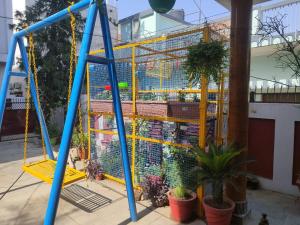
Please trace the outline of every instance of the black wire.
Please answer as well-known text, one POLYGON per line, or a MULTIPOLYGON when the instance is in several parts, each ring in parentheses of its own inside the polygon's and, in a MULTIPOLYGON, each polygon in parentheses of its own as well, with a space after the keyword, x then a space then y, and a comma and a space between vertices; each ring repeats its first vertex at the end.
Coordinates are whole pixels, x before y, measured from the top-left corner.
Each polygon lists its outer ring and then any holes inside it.
POLYGON ((300 87, 300 86, 294 85, 293 86, 280 82, 275 80, 271 80, 264 78, 262 78, 255 76, 250 75, 250 77, 260 80, 272 82, 276 84, 279 84, 284 85, 288 87, 300 87))

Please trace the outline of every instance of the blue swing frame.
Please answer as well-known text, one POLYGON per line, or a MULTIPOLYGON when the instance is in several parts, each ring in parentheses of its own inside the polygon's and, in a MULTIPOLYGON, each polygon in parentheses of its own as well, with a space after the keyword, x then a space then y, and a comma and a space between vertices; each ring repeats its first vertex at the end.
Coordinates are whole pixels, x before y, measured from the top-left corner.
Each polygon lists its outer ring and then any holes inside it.
MULTIPOLYGON (((45 217, 44 220, 44 225, 50 225, 54 224, 58 206, 60 194, 66 166, 72 134, 79 102, 81 90, 85 77, 86 64, 90 62, 108 65, 110 83, 112 88, 113 104, 115 111, 118 133, 121 146, 122 161, 123 165, 130 215, 132 221, 137 221, 137 216, 132 179, 130 166, 123 118, 115 66, 113 48, 112 44, 106 5, 105 0, 82 0, 74 5, 50 16, 14 34, 10 43, 7 61, 0 92, 0 127, 2 126, 4 111, 5 111, 6 95, 11 76, 17 76, 26 77, 29 72, 31 73, 28 63, 27 53, 24 44, 24 37, 30 33, 34 32, 51 25, 70 16, 69 10, 73 13, 78 12, 88 7, 88 12, 78 60, 76 68, 72 90, 61 141, 57 162, 45 217), (92 39, 97 12, 99 12, 105 50, 106 58, 94 57, 89 56, 90 47, 92 39), (11 71, 17 44, 19 45, 22 58, 24 64, 25 72, 17 73, 11 71)), ((32 75, 30 81, 31 93, 35 109, 42 128, 47 153, 50 159, 54 159, 53 153, 44 117, 42 112, 38 105, 36 87, 32 75)))

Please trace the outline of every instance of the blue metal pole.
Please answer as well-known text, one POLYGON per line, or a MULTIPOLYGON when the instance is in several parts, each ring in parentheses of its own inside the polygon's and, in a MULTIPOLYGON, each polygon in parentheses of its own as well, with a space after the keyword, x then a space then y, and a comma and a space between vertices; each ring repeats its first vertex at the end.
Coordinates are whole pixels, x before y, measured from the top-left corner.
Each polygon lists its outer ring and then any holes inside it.
MULTIPOLYGON (((52 148, 46 124, 43 113, 40 107, 39 106, 38 101, 36 88, 33 76, 30 76, 30 84, 31 94, 36 111, 43 135, 44 139, 44 141, 47 153, 50 159, 54 159, 53 151, 52 148)), ((18 42, 22 58, 22 61, 24 65, 26 73, 28 74, 28 72, 30 69, 29 67, 27 53, 24 45, 23 36, 22 38, 18 38, 18 42)))
POLYGON ((6 94, 7 94, 10 77, 10 72, 13 64, 16 47, 17 40, 15 36, 13 36, 10 42, 9 49, 8 53, 7 60, 2 81, 0 93, 0 129, 2 126, 3 116, 4 114, 6 102, 6 94))
MULTIPOLYGON (((68 8, 65 9, 60 11, 36 23, 16 33, 16 37, 21 37, 25 36, 25 35, 33 32, 51 25, 70 16, 70 14, 68 10, 68 8)), ((84 9, 87 8, 90 3, 90 0, 83 0, 75 4, 70 7, 71 12, 73 12, 74 13, 84 9)))
POLYGON ((44 225, 53 225, 54 223, 60 196, 61 188, 65 172, 66 164, 69 152, 69 148, 74 124, 77 111, 78 111, 78 106, 82 85, 84 80, 86 64, 86 58, 90 48, 97 11, 97 6, 93 0, 91 0, 89 10, 87 15, 86 24, 81 45, 78 62, 76 69, 70 100, 66 117, 66 119, 62 136, 62 141, 60 147, 57 163, 52 186, 48 203, 46 214, 44 221, 44 225))
POLYGON ((127 145, 126 138, 126 134, 124 124, 122 111, 120 98, 116 70, 115 66, 113 48, 112 44, 110 31, 109 22, 107 15, 107 10, 105 1, 102 1, 102 4, 98 6, 99 8, 99 12, 101 24, 102 31, 104 42, 106 57, 109 61, 108 67, 109 77, 112 88, 113 101, 115 114, 116 114, 116 119, 118 131, 119 138, 121 145, 122 160, 125 178, 126 187, 131 218, 133 222, 138 220, 136 209, 134 194, 133 188, 132 177, 129 160, 127 145))

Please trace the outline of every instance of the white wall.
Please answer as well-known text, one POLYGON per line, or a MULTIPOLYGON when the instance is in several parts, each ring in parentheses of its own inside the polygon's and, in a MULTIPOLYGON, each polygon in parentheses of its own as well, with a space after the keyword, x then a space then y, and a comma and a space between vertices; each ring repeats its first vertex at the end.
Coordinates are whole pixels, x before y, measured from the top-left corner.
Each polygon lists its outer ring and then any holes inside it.
POLYGON ((273 176, 273 180, 268 179, 264 178, 259 178, 261 182, 263 188, 284 193, 289 194, 295 195, 299 195, 299 191, 296 186, 292 185, 293 167, 294 139, 294 131, 295 121, 300 121, 300 105, 292 104, 260 103, 250 103, 249 112, 249 117, 253 118, 274 119, 275 121, 275 132, 274 155, 273 176))
MULTIPOLYGON (((278 67, 278 64, 274 56, 270 56, 270 54, 267 54, 263 56, 251 56, 250 76, 253 76, 273 81, 275 80, 283 83, 295 85, 296 84, 300 81, 292 77, 293 73, 288 69, 283 69, 278 67)), ((263 81, 261 80, 250 77, 250 87, 254 89, 255 85, 256 85, 259 89, 261 84, 265 88, 274 86, 274 82, 263 81)))
POLYGON ((8 47, 12 32, 9 28, 9 24, 13 21, 6 18, 12 18, 12 1, 10 0, 1 0, 0 13, 1 18, 0 19, 0 83, 1 85, 3 74, 3 72, 5 67, 5 63, 7 59, 8 47))
POLYGON ((153 15, 148 16, 140 19, 140 38, 145 38, 153 36, 157 34, 156 31, 157 30, 156 15, 159 15, 155 12, 154 11, 153 15))
POLYGON ((156 24, 157 29, 156 30, 156 35, 160 36, 161 35, 166 34, 173 31, 185 28, 188 26, 184 24, 174 20, 168 18, 159 14, 155 14, 157 15, 156 24))

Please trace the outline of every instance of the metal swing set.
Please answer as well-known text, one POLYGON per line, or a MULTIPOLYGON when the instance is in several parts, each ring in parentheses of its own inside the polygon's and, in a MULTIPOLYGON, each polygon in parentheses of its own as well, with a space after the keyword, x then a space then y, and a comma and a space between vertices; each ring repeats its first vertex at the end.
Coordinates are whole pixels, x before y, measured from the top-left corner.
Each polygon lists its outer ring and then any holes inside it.
POLYGON ((44 220, 45 225, 54 224, 61 191, 62 187, 85 178, 85 173, 71 168, 67 166, 67 161, 72 134, 77 112, 79 117, 79 129, 82 137, 83 132, 82 127, 80 107, 79 102, 82 84, 84 82, 86 66, 88 62, 107 65, 108 69, 113 98, 113 103, 115 111, 119 138, 121 145, 121 152, 130 212, 131 220, 136 221, 137 217, 130 166, 126 141, 125 131, 117 79, 113 50, 105 1, 99 0, 83 0, 57 13, 42 20, 14 34, 10 43, 8 56, 0 92, 0 128, 2 124, 5 108, 6 96, 11 76, 17 76, 27 78, 25 131, 24 146, 24 159, 23 170, 28 173, 52 185, 46 213, 44 220), (35 61, 34 44, 32 33, 68 17, 71 17, 72 45, 70 63, 70 67, 68 97, 68 108, 65 122, 57 161, 55 161, 43 113, 40 106, 38 81, 37 76, 37 69, 35 61), (43 160, 29 163, 26 162, 27 154, 28 128, 30 101, 32 97, 34 108, 35 106, 40 127, 43 147, 43 160), (105 57, 94 56, 89 54, 97 12, 99 12, 105 52, 105 57), (88 7, 88 12, 81 45, 77 63, 76 56, 75 19, 74 14, 88 7), (17 45, 18 43, 24 65, 24 72, 12 72, 12 66, 17 45), (28 57, 24 43, 24 38, 29 34, 29 46, 28 57), (74 80, 73 79, 73 67, 76 66, 74 80))

